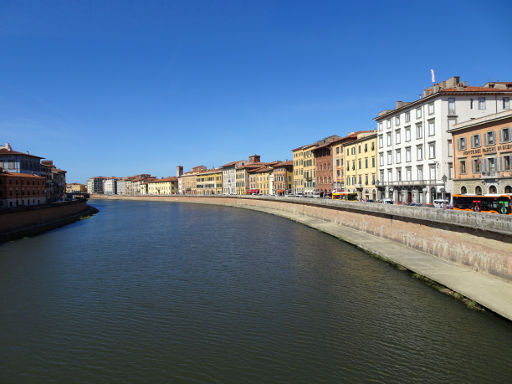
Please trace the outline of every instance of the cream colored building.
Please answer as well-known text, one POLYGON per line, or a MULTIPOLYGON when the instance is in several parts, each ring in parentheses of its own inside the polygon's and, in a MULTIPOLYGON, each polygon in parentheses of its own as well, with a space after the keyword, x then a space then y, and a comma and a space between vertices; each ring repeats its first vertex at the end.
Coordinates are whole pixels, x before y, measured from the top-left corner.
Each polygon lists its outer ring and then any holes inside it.
POLYGON ((148 195, 170 195, 178 193, 178 181, 177 177, 166 177, 168 178, 157 179, 148 183, 148 195))
POLYGON ((358 198, 366 200, 377 200, 377 191, 376 182, 378 173, 377 156, 378 152, 377 143, 377 132, 366 132, 357 135, 357 140, 344 145, 345 175, 345 192, 358 192, 358 198))

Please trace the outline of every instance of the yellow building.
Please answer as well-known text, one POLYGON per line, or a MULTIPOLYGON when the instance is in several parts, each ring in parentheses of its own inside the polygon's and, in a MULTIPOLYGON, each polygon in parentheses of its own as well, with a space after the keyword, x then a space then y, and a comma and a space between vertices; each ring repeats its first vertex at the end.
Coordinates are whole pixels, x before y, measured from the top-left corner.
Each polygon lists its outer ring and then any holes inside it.
POLYGON ((71 184, 66 184, 66 193, 81 192, 86 192, 87 190, 86 186, 84 184, 76 183, 69 183, 71 184))
POLYGON ((378 174, 377 155, 377 135, 374 131, 357 134, 357 140, 344 145, 345 179, 345 192, 357 192, 360 199, 373 200, 377 200, 377 189, 375 183, 378 174))
POLYGON ((266 166, 261 168, 254 171, 255 183, 256 187, 259 191, 259 194, 265 195, 269 195, 271 191, 270 178, 272 174, 273 168, 268 166, 266 166))
POLYGON ((313 194, 316 190, 316 162, 313 150, 318 146, 314 144, 313 145, 305 146, 303 150, 304 152, 303 178, 304 188, 304 194, 307 195, 313 194))
POLYGON ((237 195, 245 195, 250 193, 250 177, 251 171, 262 167, 265 164, 258 161, 259 162, 255 162, 249 163, 241 167, 236 169, 236 183, 237 195))
POLYGON ((300 193, 304 194, 304 176, 303 178, 304 170, 304 149, 305 145, 300 147, 292 150, 293 156, 293 185, 292 190, 294 194, 300 193))
POLYGON ((169 195, 178 193, 178 181, 177 177, 169 177, 165 178, 159 179, 147 182, 148 195, 169 195))
POLYGON ((223 178, 222 169, 221 168, 217 169, 211 169, 200 173, 196 175, 196 189, 198 195, 222 195, 223 191, 223 178))

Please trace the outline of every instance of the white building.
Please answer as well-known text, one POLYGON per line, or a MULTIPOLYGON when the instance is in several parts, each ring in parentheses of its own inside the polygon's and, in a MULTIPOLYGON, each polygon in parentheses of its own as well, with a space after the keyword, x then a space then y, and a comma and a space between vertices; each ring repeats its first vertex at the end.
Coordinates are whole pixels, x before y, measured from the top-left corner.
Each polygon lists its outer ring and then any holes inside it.
POLYGON ((457 123, 510 109, 510 98, 512 94, 512 83, 488 83, 480 87, 468 86, 460 81, 458 77, 453 77, 424 90, 422 98, 412 102, 397 102, 395 109, 382 111, 375 119, 378 125, 378 159, 379 173, 378 177, 379 199, 389 198, 396 202, 407 202, 431 203, 435 199, 444 196, 449 199, 453 191, 453 148, 451 134, 447 132, 457 123))
POLYGON ((183 181, 181 176, 179 177, 178 178, 178 194, 183 194, 183 181))
POLYGON ((116 193, 119 195, 126 195, 126 180, 122 179, 118 179, 116 185, 116 193))
POLYGON ((113 178, 109 178, 104 180, 104 185, 103 183, 104 190, 104 194, 112 195, 117 194, 117 179, 113 178))
POLYGON ((236 161, 226 164, 222 167, 223 179, 223 195, 233 195, 237 194, 237 185, 236 170, 241 167, 247 164, 249 162, 245 160, 239 160, 241 161, 236 161))
POLYGON ((102 193, 104 192, 103 185, 103 177, 94 177, 87 180, 87 191, 92 194, 93 193, 102 193))

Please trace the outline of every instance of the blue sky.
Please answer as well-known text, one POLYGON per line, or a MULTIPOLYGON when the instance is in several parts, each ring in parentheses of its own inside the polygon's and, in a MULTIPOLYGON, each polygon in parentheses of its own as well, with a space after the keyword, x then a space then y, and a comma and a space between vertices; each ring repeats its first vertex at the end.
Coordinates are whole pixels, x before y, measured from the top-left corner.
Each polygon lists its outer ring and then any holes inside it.
POLYGON ((174 175, 176 165, 183 164, 186 170, 196 165, 217 166, 258 153, 264 161, 291 159, 291 149, 329 135, 375 128, 374 118, 380 110, 392 107, 396 100, 413 100, 430 84, 430 68, 434 68, 438 81, 457 75, 474 86, 490 81, 512 81, 512 47, 508 18, 512 13, 512 1, 410 2, 276 1, 5 1, 0 1, 0 142, 9 142, 17 150, 30 152, 54 160, 56 165, 68 171, 68 182, 85 182, 91 175, 122 176, 145 172, 158 176, 174 175))

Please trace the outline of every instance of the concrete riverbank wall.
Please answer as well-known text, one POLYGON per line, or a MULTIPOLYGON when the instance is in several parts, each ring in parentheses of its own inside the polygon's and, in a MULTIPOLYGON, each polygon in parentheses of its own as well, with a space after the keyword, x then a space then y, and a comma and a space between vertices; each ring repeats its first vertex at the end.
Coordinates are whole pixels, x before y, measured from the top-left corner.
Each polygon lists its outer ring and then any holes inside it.
POLYGON ((29 207, 19 210, 12 210, 0 212, 0 242, 7 241, 26 236, 30 236, 52 229, 68 224, 77 220, 81 217, 88 214, 96 212, 96 210, 87 206, 86 201, 72 201, 68 202, 56 203, 50 205, 29 207))

